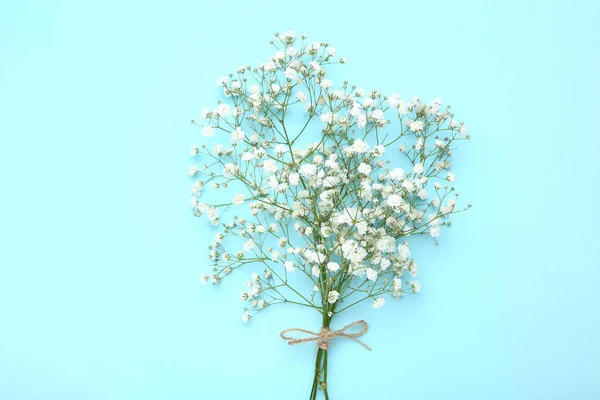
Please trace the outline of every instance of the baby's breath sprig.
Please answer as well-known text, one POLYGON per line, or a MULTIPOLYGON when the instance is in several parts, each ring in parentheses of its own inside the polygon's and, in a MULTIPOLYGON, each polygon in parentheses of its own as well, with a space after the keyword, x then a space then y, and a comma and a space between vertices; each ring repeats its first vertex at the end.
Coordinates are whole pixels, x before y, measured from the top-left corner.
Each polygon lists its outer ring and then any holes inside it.
MULTIPOLYGON (((367 92, 346 82, 336 86, 327 73, 331 65, 347 63, 329 43, 312 41, 289 30, 270 41, 275 51, 268 60, 256 67, 244 66, 217 81, 225 97, 215 108, 202 110, 199 123, 206 144, 192 146, 190 155, 200 160, 188 170, 193 179, 191 207, 195 216, 206 215, 211 224, 219 228, 208 250, 213 270, 201 280, 218 284, 239 267, 255 268, 239 298, 246 303, 242 319, 246 323, 263 310, 277 304, 288 303, 314 309, 321 315, 322 332, 332 337, 330 326, 333 317, 362 302, 370 300, 373 308, 381 308, 389 297, 397 300, 405 294, 415 294, 422 288, 416 278, 420 269, 410 253, 409 238, 421 235, 430 236, 436 244, 443 227, 450 226, 449 217, 470 207, 457 208, 458 195, 454 189, 455 175, 450 171, 452 151, 456 142, 470 138, 465 124, 454 119, 454 115, 440 98, 428 104, 415 97, 407 101, 395 93, 384 95, 378 91, 367 92), (199 201, 206 187, 222 194, 218 197, 230 200, 214 203, 199 201), (226 139, 224 144, 207 145, 215 139, 226 139)), ((319 389, 328 400, 327 378, 327 346, 318 349, 310 399, 316 399, 319 389)))

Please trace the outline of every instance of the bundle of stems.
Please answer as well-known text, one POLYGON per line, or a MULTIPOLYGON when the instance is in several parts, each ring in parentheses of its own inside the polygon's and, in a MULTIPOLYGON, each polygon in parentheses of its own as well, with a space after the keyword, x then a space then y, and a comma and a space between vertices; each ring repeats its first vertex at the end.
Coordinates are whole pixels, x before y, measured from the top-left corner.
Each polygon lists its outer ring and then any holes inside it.
MULTIPOLYGON (((415 97, 407 102, 394 92, 386 96, 378 91, 367 92, 346 82, 334 87, 325 68, 346 63, 327 42, 307 42, 305 35, 287 32, 270 41, 276 50, 268 61, 254 68, 245 66, 218 80, 226 99, 213 109, 203 109, 200 122, 191 121, 202 128, 205 144, 192 146, 191 155, 200 159, 203 165, 191 165, 189 175, 193 177, 191 205, 195 216, 206 215, 213 225, 220 228, 208 249, 213 265, 212 273, 202 276, 203 282, 219 283, 236 269, 248 266, 256 268, 240 297, 247 303, 241 320, 248 322, 261 311, 276 304, 290 303, 315 309, 322 317, 322 329, 329 329, 333 317, 364 301, 371 301, 374 309, 384 306, 386 297, 397 299, 408 293, 414 294, 420 290, 417 264, 411 256, 408 239, 420 235, 429 236, 436 245, 442 227, 450 226, 449 217, 470 207, 458 209, 450 160, 455 142, 469 138, 465 124, 454 119, 449 106, 444 107, 440 98, 428 104, 415 97), (227 200, 208 203, 200 199, 207 186, 227 200), (298 274, 312 287, 299 283, 298 274)), ((310 399, 316 399, 319 390, 329 399, 327 384, 328 350, 321 345, 317 351, 310 399)))

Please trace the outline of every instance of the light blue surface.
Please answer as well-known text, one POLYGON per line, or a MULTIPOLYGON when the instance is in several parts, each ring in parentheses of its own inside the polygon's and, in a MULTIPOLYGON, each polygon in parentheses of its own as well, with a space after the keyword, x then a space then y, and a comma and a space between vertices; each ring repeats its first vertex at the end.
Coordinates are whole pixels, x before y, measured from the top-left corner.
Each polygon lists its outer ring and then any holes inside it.
POLYGON ((372 353, 349 341, 334 342, 330 354, 330 391, 333 400, 374 399, 600 399, 600 270, 597 213, 600 135, 598 124, 600 54, 597 1, 478 1, 440 2, 264 2, 259 6, 249 1, 209 2, 3 2, 0 6, 0 319, 0 399, 256 399, 307 399, 316 349, 311 345, 289 346, 277 336, 282 329, 294 326, 318 329, 318 315, 292 307, 273 308, 243 326, 239 293, 247 276, 240 274, 220 287, 201 286, 199 276, 208 270, 206 223, 193 217, 188 207, 188 149, 201 135, 189 122, 220 96, 214 80, 241 65, 258 63, 269 57, 271 33, 291 29, 331 43, 350 63, 337 75, 362 87, 399 92, 405 99, 417 95, 429 102, 440 95, 467 124, 475 139, 462 143, 454 162, 461 198, 474 204, 472 211, 458 216, 437 247, 425 242, 412 249, 421 267, 422 292, 374 311, 367 305, 348 313, 338 326, 364 317, 372 328, 363 339, 374 349, 372 353))

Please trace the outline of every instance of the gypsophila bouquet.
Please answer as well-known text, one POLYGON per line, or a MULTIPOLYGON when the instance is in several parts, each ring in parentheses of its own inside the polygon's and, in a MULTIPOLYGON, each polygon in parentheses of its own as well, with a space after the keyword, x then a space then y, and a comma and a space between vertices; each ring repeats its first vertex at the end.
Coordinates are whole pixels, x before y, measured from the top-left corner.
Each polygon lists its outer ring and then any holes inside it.
POLYGON ((191 155, 199 161, 188 170, 193 179, 191 207, 195 216, 206 215, 211 224, 220 228, 209 248, 214 269, 201 280, 217 284, 238 268, 248 265, 253 273, 240 297, 247 303, 242 320, 248 322, 263 310, 277 304, 290 303, 315 309, 322 317, 322 328, 316 332, 295 328, 285 330, 281 336, 292 344, 314 341, 318 344, 315 372, 310 398, 315 400, 320 389, 328 400, 327 382, 327 352, 329 341, 337 336, 350 338, 369 348, 356 338, 368 330, 366 322, 357 321, 339 330, 330 330, 332 319, 362 301, 370 301, 373 308, 383 307, 387 298, 399 299, 403 294, 419 292, 417 263, 411 258, 408 238, 424 234, 436 240, 451 215, 468 208, 457 209, 450 159, 455 141, 470 139, 465 124, 458 122, 439 98, 427 104, 416 98, 406 101, 394 93, 385 95, 377 91, 366 92, 347 83, 337 84, 328 77, 327 67, 345 62, 328 43, 307 41, 306 37, 287 32, 270 41, 276 50, 268 60, 257 67, 242 66, 235 72, 217 80, 226 98, 214 108, 202 110, 199 125, 207 143, 217 140, 221 143, 191 147, 191 155), (218 192, 220 201, 210 204, 201 200, 205 188, 218 192), (355 325, 363 325, 360 332, 350 333, 355 325))

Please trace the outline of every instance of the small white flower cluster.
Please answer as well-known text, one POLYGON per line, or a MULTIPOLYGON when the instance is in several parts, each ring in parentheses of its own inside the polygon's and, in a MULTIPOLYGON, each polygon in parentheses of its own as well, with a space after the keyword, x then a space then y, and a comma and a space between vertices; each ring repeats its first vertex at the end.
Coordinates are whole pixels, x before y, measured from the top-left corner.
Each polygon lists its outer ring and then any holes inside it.
POLYGON ((415 293, 420 290, 417 265, 412 258, 407 238, 416 235, 428 235, 435 241, 444 226, 449 226, 448 217, 456 212, 455 176, 450 171, 453 142, 469 138, 465 124, 456 121, 439 98, 428 104, 416 97, 406 102, 397 94, 383 95, 377 91, 367 92, 344 83, 337 87, 328 77, 328 66, 346 61, 335 58, 337 52, 326 43, 309 42, 291 32, 276 36, 274 55, 256 68, 240 67, 235 73, 217 80, 229 102, 201 112, 202 134, 209 139, 218 136, 226 142, 211 147, 193 145, 190 154, 206 164, 190 166, 189 175, 196 179, 191 188, 193 213, 198 216, 206 214, 211 224, 223 227, 209 248, 215 272, 202 280, 216 283, 237 268, 247 264, 260 265, 266 269, 262 275, 254 273, 241 297, 250 304, 244 313, 244 322, 269 305, 288 302, 313 307, 329 317, 360 301, 371 299, 373 308, 383 307, 386 293, 397 299, 405 293, 415 293), (199 201, 204 187, 219 190, 235 187, 241 189, 226 198, 232 200, 222 204, 208 205, 199 201), (313 293, 303 294, 292 286, 288 276, 299 272, 314 284, 313 293), (322 134, 314 143, 300 146, 297 138, 308 135, 307 126, 318 119, 322 124, 322 134), (292 110, 298 108, 305 114, 306 124, 302 130, 288 129, 286 122, 292 110), (249 219, 236 216, 223 222, 220 215, 232 206, 246 205, 249 219), (243 238, 241 247, 232 251, 225 250, 223 241, 229 237, 243 238), (392 167, 384 157, 391 151, 405 159, 405 165, 392 167))

